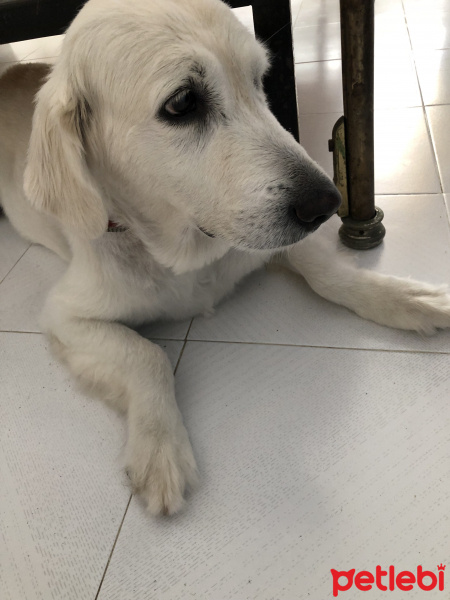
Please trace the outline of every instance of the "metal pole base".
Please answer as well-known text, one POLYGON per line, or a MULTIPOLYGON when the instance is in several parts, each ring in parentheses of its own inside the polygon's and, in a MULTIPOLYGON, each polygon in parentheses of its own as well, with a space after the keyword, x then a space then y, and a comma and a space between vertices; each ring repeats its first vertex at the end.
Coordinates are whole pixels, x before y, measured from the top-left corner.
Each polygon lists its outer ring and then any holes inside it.
POLYGON ((385 228, 381 222, 384 216, 383 210, 375 206, 375 216, 371 220, 363 221, 356 221, 349 217, 342 217, 343 224, 339 230, 339 235, 343 243, 350 248, 361 250, 371 249, 379 245, 382 241, 386 232, 385 228))

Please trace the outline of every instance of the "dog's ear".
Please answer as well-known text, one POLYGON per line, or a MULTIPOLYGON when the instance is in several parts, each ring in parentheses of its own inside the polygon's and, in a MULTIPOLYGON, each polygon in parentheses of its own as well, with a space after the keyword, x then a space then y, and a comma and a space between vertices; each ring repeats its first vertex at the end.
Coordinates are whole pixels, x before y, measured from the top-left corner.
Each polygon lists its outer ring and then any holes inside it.
POLYGON ((27 162, 24 178, 24 190, 29 200, 36 209, 49 213, 57 217, 65 226, 90 239, 98 238, 107 228, 108 217, 99 191, 86 163, 83 142, 83 133, 88 115, 88 106, 82 94, 76 90, 76 86, 54 71, 37 95, 27 162))

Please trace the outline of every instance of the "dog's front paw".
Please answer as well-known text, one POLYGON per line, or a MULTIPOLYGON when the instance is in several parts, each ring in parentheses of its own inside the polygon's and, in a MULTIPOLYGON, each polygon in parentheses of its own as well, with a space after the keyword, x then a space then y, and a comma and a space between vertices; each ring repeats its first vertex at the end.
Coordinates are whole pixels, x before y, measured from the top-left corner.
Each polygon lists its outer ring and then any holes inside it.
POLYGON ((362 316, 384 325, 406 330, 413 330, 426 335, 431 335, 438 329, 450 328, 450 297, 447 286, 434 286, 412 280, 382 276, 374 282, 381 282, 380 286, 368 287, 370 294, 355 311, 362 316))
POLYGON ((147 504, 149 511, 154 515, 170 515, 179 511, 184 502, 184 493, 186 489, 194 486, 198 479, 198 472, 186 429, 181 424, 175 435, 164 434, 160 436, 142 433, 136 438, 129 441, 127 447, 127 473, 130 479, 133 491, 139 494, 147 504))

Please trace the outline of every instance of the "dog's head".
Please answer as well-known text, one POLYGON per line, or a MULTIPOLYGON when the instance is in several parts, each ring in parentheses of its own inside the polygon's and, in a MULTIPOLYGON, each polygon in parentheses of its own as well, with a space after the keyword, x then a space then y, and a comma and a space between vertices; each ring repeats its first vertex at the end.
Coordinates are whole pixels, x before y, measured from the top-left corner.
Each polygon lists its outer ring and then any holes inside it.
POLYGON ((219 0, 90 0, 69 28, 61 56, 50 77, 38 95, 25 180, 26 193, 35 205, 58 216, 66 225, 93 239, 105 231, 109 212, 114 204, 123 212, 126 198, 128 212, 149 225, 168 206, 187 224, 234 247, 252 249, 278 248, 295 243, 317 228, 337 210, 341 198, 330 179, 274 117, 268 107, 261 82, 270 64, 265 50, 237 20, 228 7, 219 0))

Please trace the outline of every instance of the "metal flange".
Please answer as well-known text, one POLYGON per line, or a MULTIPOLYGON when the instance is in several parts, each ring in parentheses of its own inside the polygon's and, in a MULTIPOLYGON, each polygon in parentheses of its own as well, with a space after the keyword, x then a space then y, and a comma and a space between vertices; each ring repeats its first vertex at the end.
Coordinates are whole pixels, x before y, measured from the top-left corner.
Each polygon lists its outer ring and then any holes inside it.
POLYGON ((386 231, 382 221, 384 214, 380 208, 375 207, 376 214, 372 219, 365 221, 358 221, 354 220, 350 217, 342 217, 343 224, 339 230, 339 235, 343 243, 350 248, 361 250, 370 249, 379 245, 382 241, 385 235, 386 231))

